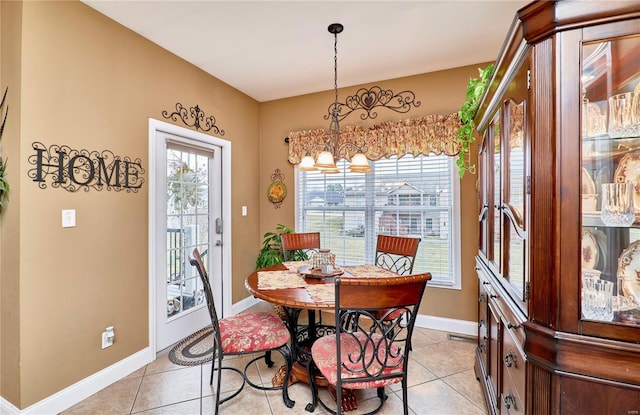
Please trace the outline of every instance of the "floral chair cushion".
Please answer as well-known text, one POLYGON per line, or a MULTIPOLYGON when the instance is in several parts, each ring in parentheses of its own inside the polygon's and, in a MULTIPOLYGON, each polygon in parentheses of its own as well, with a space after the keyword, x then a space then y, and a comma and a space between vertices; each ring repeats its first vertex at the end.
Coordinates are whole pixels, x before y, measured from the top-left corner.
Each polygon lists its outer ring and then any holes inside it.
POLYGON ((234 353, 257 352, 269 350, 280 347, 290 340, 290 335, 288 330, 280 318, 274 312, 250 312, 224 318, 219 321, 221 342, 224 353, 234 353))
MULTIPOLYGON (((390 340, 376 333, 369 337, 363 332, 357 332, 352 334, 344 333, 340 334, 341 344, 342 379, 350 379, 370 377, 363 369, 363 365, 371 364, 366 370, 372 375, 384 375, 397 374, 401 376, 404 370, 403 353, 397 346, 392 345, 387 349, 386 344, 390 340), (376 360, 374 354, 374 344, 379 345, 376 360), (364 359, 362 359, 361 352, 364 348, 364 359), (384 367, 381 362, 385 362, 384 367)), ((317 367, 331 385, 337 385, 338 378, 337 367, 337 349, 336 345, 337 335, 327 335, 315 341, 312 347, 312 357, 317 367)), ((349 389, 364 389, 377 388, 400 382, 402 377, 373 380, 368 379, 362 382, 348 383, 343 383, 343 387, 349 389)))

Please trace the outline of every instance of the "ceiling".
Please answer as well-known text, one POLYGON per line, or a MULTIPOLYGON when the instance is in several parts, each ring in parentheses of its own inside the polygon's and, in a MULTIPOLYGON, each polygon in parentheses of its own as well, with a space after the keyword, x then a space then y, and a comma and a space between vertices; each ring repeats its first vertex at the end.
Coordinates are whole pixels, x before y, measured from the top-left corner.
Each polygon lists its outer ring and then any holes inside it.
POLYGON ((334 36, 326 30, 329 24, 336 22, 344 25, 344 31, 338 35, 338 86, 343 87, 491 61, 496 59, 517 10, 530 1, 519 0, 338 1, 178 1, 156 0, 128 1, 84 0, 86 4, 260 102, 334 89, 334 36))

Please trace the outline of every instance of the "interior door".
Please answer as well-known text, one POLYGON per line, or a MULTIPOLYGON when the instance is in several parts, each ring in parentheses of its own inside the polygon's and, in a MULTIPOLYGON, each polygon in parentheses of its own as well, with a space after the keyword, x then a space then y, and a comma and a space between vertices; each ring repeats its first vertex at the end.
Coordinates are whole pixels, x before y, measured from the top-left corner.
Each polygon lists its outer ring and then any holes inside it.
POLYGON ((156 204, 155 278, 156 300, 156 351, 162 350, 211 323, 207 310, 202 283, 194 267, 189 264, 189 257, 195 247, 199 249, 209 276, 217 305, 222 305, 222 219, 222 150, 220 146, 187 137, 156 130, 156 181, 157 185, 156 204))

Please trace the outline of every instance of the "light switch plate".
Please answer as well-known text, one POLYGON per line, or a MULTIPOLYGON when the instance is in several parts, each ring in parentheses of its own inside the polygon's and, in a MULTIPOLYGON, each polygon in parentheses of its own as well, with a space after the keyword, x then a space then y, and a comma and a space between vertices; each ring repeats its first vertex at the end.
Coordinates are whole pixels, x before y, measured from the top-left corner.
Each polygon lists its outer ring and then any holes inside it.
POLYGON ((76 213, 75 209, 64 209, 66 210, 62 210, 62 227, 64 228, 71 227, 75 227, 76 225, 76 213))
POLYGON ((242 206, 242 216, 247 216, 247 206, 242 206))

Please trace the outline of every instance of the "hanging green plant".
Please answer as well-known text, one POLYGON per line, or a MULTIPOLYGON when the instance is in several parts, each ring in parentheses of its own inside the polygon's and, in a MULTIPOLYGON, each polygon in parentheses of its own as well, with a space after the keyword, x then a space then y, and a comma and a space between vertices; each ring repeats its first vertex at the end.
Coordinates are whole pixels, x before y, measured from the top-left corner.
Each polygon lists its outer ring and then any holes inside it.
MULTIPOLYGON (((4 208, 8 200, 10 186, 7 180, 6 175, 6 165, 7 167, 6 158, 4 161, 0 156, 0 213, 4 208)), ((2 136, 6 123, 8 112, 8 104, 5 110, 6 95, 7 97, 8 88, 8 86, 4 92, 2 99, 0 103, 0 114, 2 120, 0 124, 0 141, 2 136), (1 116, 3 112, 5 113, 1 116)))
POLYGON ((458 113, 461 121, 461 125, 458 130, 457 139, 461 142, 461 146, 456 163, 458 167, 461 179, 467 171, 475 175, 475 165, 472 165, 470 159, 470 146, 475 140, 473 133, 475 129, 474 119, 479 105, 493 73, 494 65, 492 64, 483 69, 478 68, 479 74, 479 78, 470 78, 467 88, 465 99, 458 113))
POLYGON ((9 184, 6 178, 6 161, 3 161, 0 157, 0 210, 1 212, 6 205, 7 200, 8 202, 9 184))

